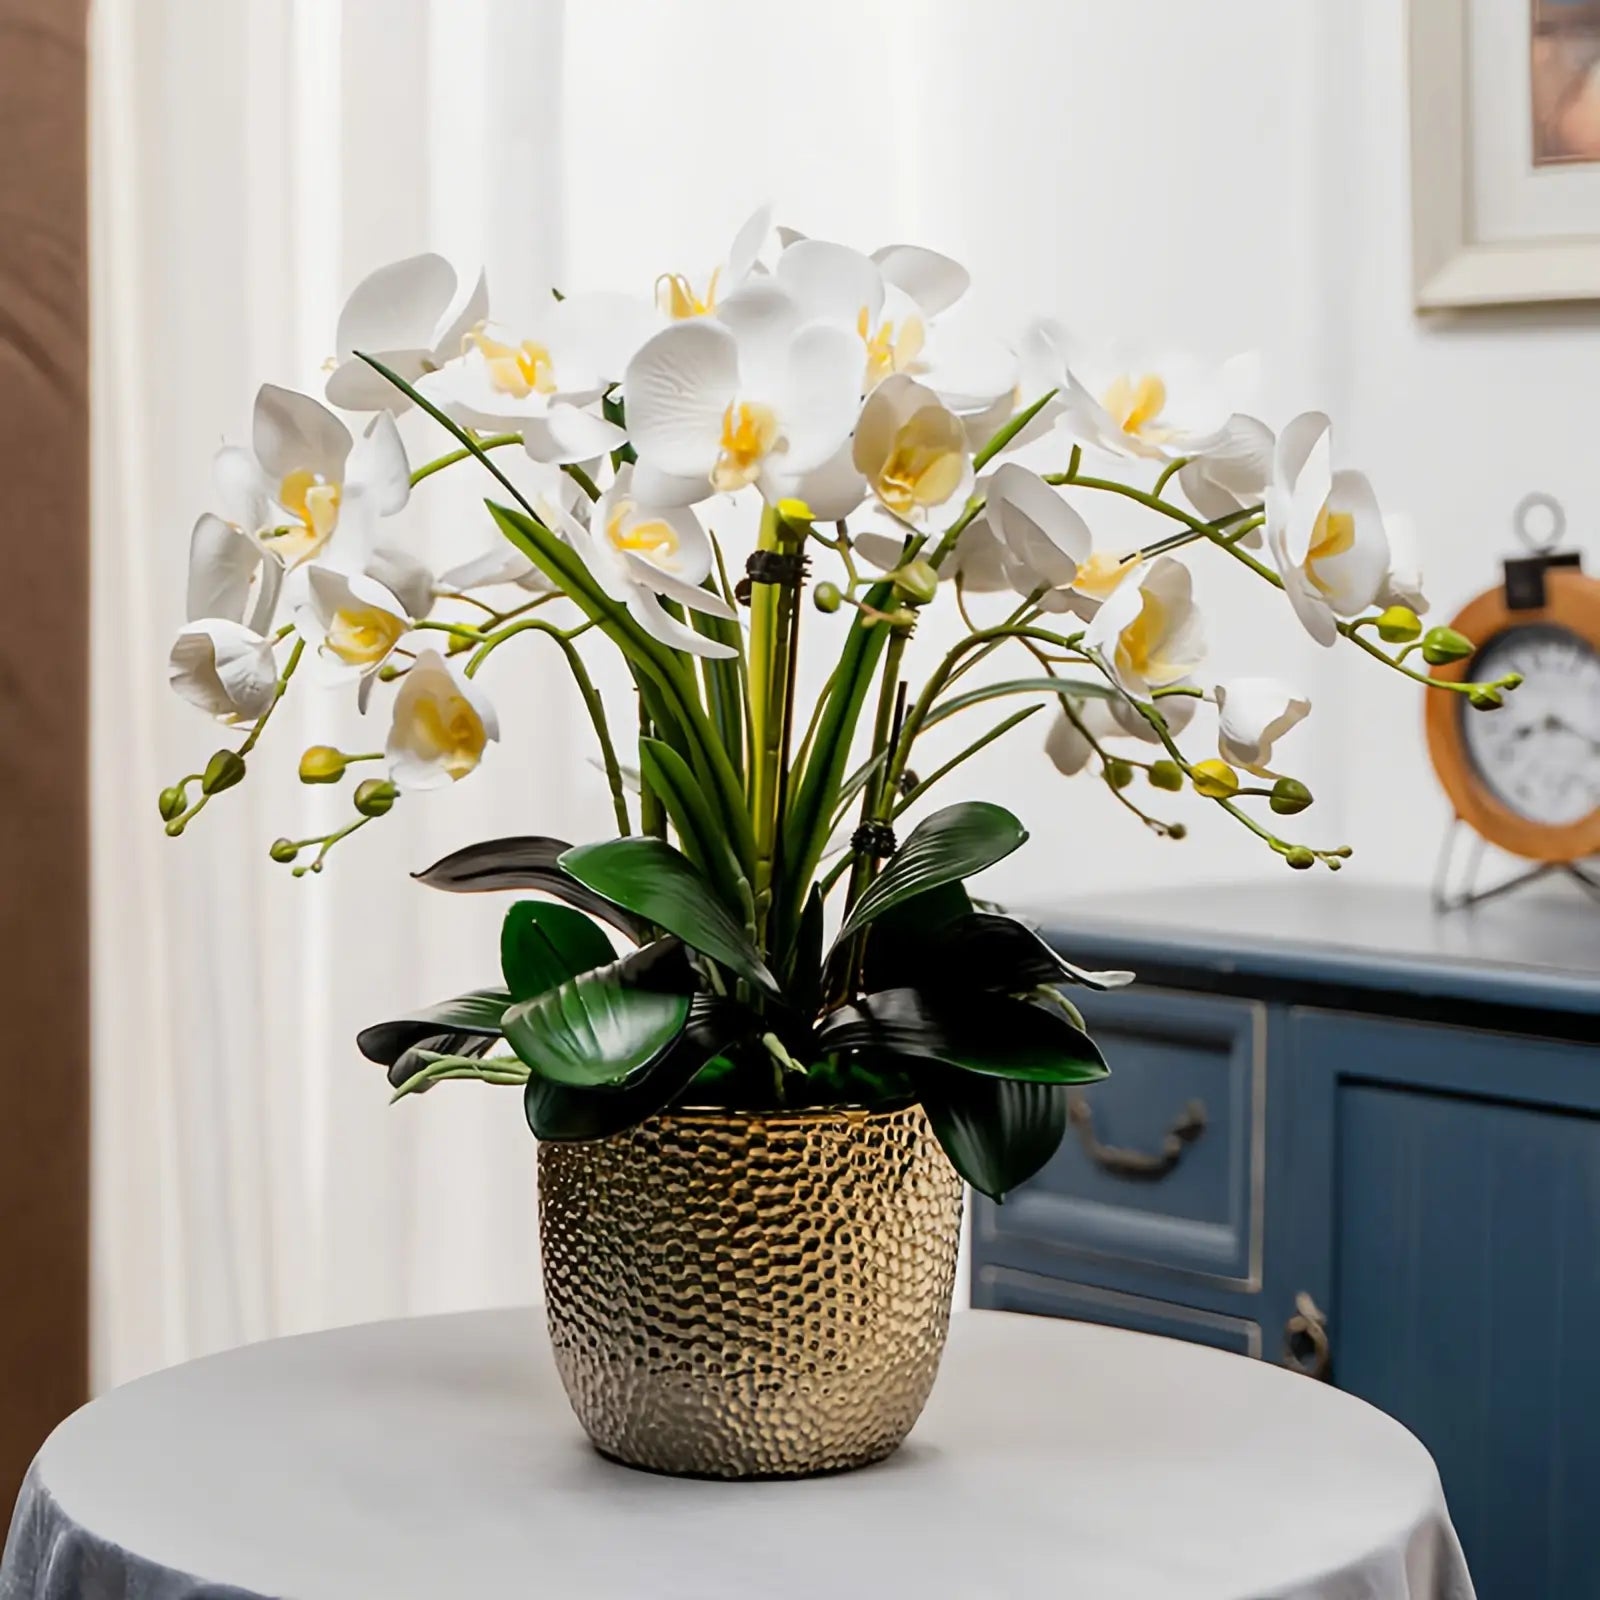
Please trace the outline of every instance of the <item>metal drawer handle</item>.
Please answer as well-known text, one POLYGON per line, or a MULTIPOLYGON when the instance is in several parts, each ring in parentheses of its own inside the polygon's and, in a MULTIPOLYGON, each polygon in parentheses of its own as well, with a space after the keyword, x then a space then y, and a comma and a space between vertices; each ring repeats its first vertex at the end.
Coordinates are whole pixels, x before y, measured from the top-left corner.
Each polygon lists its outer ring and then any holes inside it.
POLYGON ((1199 1138, 1208 1123, 1203 1102, 1191 1099, 1163 1138, 1159 1152, 1152 1153, 1102 1144, 1095 1135, 1092 1110, 1086 1097, 1079 1091, 1069 1096, 1069 1118, 1089 1159, 1103 1170, 1124 1177, 1145 1180, 1157 1180, 1165 1177, 1179 1165, 1187 1147, 1199 1138))
POLYGON ((1326 1317, 1309 1293, 1302 1291, 1295 1298, 1296 1312, 1285 1323, 1283 1366, 1319 1381, 1327 1381, 1331 1376, 1332 1358, 1326 1317))

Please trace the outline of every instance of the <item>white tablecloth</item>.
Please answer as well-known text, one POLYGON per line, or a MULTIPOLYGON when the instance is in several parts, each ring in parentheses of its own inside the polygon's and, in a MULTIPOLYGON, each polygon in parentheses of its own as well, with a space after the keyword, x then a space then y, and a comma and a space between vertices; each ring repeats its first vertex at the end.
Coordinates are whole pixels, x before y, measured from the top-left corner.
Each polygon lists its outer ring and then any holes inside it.
POLYGON ((61 1424, 39 1453, 18 1506, 0 1573, 1 1600, 171 1600, 238 1595, 327 1600, 550 1596, 566 1600, 722 1600, 1070 1597, 1074 1600, 1232 1600, 1264 1596, 1328 1600, 1470 1600, 1472 1591, 1430 1456, 1403 1427, 1359 1401, 1271 1366, 1189 1345, 1090 1325, 981 1312, 957 1313, 943 1370, 925 1417, 896 1457, 858 1473, 798 1482, 726 1484, 655 1477, 610 1464, 590 1450, 565 1404, 536 1312, 505 1311, 387 1323, 262 1344, 164 1372, 104 1396, 61 1424))

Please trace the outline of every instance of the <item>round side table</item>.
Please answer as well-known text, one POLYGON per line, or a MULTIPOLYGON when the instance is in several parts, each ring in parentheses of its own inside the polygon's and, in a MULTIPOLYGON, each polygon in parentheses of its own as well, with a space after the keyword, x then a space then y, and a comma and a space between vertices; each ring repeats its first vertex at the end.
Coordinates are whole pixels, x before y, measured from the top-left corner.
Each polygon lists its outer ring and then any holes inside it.
POLYGON ((1472 1590, 1430 1456, 1400 1425, 1356 1399, 1270 1366, 1182 1343, 1090 1325, 985 1312, 958 1313, 933 1401, 906 1445, 886 1463, 852 1474, 802 1481, 727 1484, 656 1477, 611 1464, 590 1450, 563 1398, 538 1312, 519 1309, 384 1323, 258 1344, 160 1373, 103 1396, 64 1422, 40 1450, 20 1498, 0 1572, 0 1600, 194 1600, 220 1596, 355 1600, 542 1594, 597 1600, 763 1600, 767 1597, 1082 1597, 1086 1600, 1242 1600, 1251 1597, 1471 1600, 1472 1590))

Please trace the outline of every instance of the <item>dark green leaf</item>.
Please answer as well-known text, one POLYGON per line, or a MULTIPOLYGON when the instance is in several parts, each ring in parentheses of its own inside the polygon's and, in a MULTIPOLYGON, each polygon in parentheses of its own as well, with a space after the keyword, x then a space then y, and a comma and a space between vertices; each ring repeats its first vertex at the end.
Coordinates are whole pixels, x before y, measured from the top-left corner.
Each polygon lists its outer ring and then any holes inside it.
POLYGON ((862 1051, 872 1055, 934 1060, 982 1075, 1045 1083, 1082 1084, 1103 1078, 1109 1072, 1094 1041, 1058 1011, 1045 1009, 1027 1000, 992 994, 955 994, 942 1006, 939 999, 911 987, 877 992, 831 1013, 818 1032, 819 1046, 826 1051, 862 1051))
POLYGON ((1049 984, 1069 982, 1100 990, 1120 987, 1133 980, 1132 972, 1083 970, 1059 955, 1035 930, 1008 916, 968 909, 966 914, 938 921, 922 904, 933 896, 921 896, 875 923, 870 935, 865 973, 870 989, 913 986, 937 996, 960 988, 1018 994, 1049 984))
POLYGON ((534 1072, 524 1090, 525 1114, 536 1137, 546 1140, 589 1140, 608 1137, 664 1109, 684 1092, 702 1070, 751 1019, 743 1008, 712 996, 699 995, 692 1000, 687 1024, 654 1062, 619 1085, 582 1087, 551 1081, 534 1072))
POLYGON ((741 926, 696 868, 678 850, 654 838, 626 838, 572 848, 561 857, 562 868, 595 892, 645 918, 769 993, 778 994, 776 982, 741 926))
POLYGON ((965 802, 937 811, 918 824, 855 906, 841 931, 841 939, 860 929, 887 910, 929 890, 961 880, 997 862, 1024 843, 1028 834, 1016 817, 1002 807, 985 802, 965 802))
POLYGON ((507 1008, 502 1027, 508 1043, 535 1074, 552 1082, 581 1086, 616 1084, 648 1067, 672 1042, 687 1020, 696 977, 677 938, 662 939, 619 961, 580 974, 549 991, 507 1008))
POLYGON ((499 988, 471 992, 431 1007, 420 1008, 405 1017, 373 1025, 361 1031, 357 1037, 358 1048, 368 1059, 387 1066, 392 1064, 411 1047, 440 1034, 451 1033, 492 1037, 500 1034, 502 1016, 510 1002, 509 991, 499 988))
POLYGON ((791 967, 791 976, 787 988, 795 1012, 803 1019, 811 1019, 821 1004, 822 964, 825 908, 820 885, 814 884, 807 899, 797 931, 791 967))
POLYGON ((609 940, 586 915, 566 905, 523 900, 512 906, 506 914, 501 931, 501 966, 507 987, 515 1001, 531 999, 586 971, 616 961, 616 953, 609 940))
POLYGON ((734 881, 735 868, 719 824, 689 766, 675 750, 659 740, 641 737, 639 741, 641 779, 658 798, 677 832, 685 855, 718 889, 731 910, 738 903, 734 881))
POLYGON ((1062 1086, 991 1078, 936 1065, 918 1075, 919 1096, 941 1145, 956 1169, 975 1189, 997 1201, 1039 1171, 1057 1150, 1067 1125, 1069 1090, 1062 1086))
POLYGON ((1125 698, 1120 691, 1107 682, 1046 677, 1009 680, 983 685, 938 703, 927 718, 924 727, 931 727, 963 709, 995 699, 1025 693, 1047 693, 1062 699, 1102 699, 1113 700, 1125 698))
POLYGON ((539 836, 520 836, 487 841, 455 851, 413 877, 428 886, 454 892, 478 892, 508 890, 533 890, 543 892, 584 910, 617 928, 635 943, 643 943, 650 935, 648 924, 561 871, 556 862, 572 846, 565 841, 539 836))

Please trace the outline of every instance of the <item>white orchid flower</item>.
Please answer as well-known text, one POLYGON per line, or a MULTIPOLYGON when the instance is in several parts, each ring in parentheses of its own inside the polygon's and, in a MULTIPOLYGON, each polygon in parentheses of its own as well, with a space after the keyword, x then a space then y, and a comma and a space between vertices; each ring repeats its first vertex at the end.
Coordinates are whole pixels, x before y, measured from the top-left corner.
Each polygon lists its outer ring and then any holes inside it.
POLYGON ((179 633, 169 655, 168 681, 178 694, 212 716, 232 722, 253 721, 267 711, 276 699, 279 676, 271 641, 239 621, 212 617, 189 622, 179 633))
POLYGON ((1214 693, 1218 711, 1218 751, 1225 761, 1263 777, 1275 776, 1269 769, 1274 744, 1309 714, 1312 702, 1275 680, 1258 677, 1245 677, 1217 683, 1214 693))
POLYGON ((776 266, 776 279, 795 296, 806 316, 855 331, 862 344, 865 390, 896 374, 914 377, 958 413, 983 413, 1015 389, 1018 378, 1017 357, 1004 344, 934 323, 934 317, 960 297, 970 280, 964 269, 946 257, 912 246, 889 246, 877 260, 838 243, 800 238, 783 251, 776 266), (903 287, 891 278, 891 272, 911 288, 903 287))
POLYGON ((666 273, 657 278, 655 288, 656 305, 662 316, 676 322, 716 312, 720 301, 738 289, 757 267, 760 254, 772 230, 771 205, 763 205, 741 225, 735 236, 726 259, 697 280, 682 272, 666 273))
POLYGON ((538 462, 560 464, 586 461, 618 447, 627 439, 623 430, 589 409, 620 376, 633 350, 646 335, 650 309, 624 295, 589 294, 554 302, 525 335, 479 321, 463 334, 460 353, 418 381, 417 389, 459 424, 481 428, 521 431, 528 455, 538 462))
POLYGON ((356 354, 358 350, 373 356, 411 384, 458 353, 463 335, 488 315, 486 280, 481 272, 463 303, 456 307, 460 280, 450 261, 428 252, 378 268, 358 284, 344 304, 337 323, 335 361, 324 392, 332 404, 349 411, 389 410, 400 413, 412 402, 356 354))
MULTIPOLYGON (((439 574, 436 591, 455 594, 501 585, 514 585, 531 594, 554 593, 559 587, 519 549, 504 537, 497 537, 486 551, 439 574)), ((554 466, 540 463, 514 462, 510 474, 545 526, 558 530, 562 512, 586 520, 590 503, 583 488, 567 473, 554 466)))
MULTIPOLYGON (((1005 548, 992 522, 992 511, 987 508, 962 531, 954 548, 939 568, 940 582, 960 581, 966 593, 1008 593, 1012 587, 1007 571, 1005 548)), ((867 528, 851 536, 855 552, 879 571, 890 571, 899 565, 907 531, 902 526, 885 517, 887 528, 867 528)), ((978 478, 972 492, 987 499, 993 475, 978 478)))
POLYGON ((1266 498, 1268 546, 1294 610, 1311 637, 1330 647, 1337 637, 1337 618, 1358 615, 1375 600, 1389 570, 1389 551, 1383 520, 1371 485, 1363 474, 1348 470, 1334 472, 1331 465, 1331 424, 1324 414, 1312 412, 1296 417, 1280 434, 1275 452, 1273 481, 1266 498))
MULTIPOLYGON (((1272 479, 1275 439, 1270 427, 1253 417, 1237 412, 1228 419, 1223 438, 1179 469, 1178 483, 1197 514, 1207 522, 1219 522, 1261 505, 1272 479)), ((1240 542, 1251 549, 1263 542, 1259 528, 1243 536, 1240 542)))
POLYGON ((280 560, 266 552, 238 526, 210 512, 198 518, 191 535, 185 618, 191 622, 217 618, 239 622, 258 635, 271 630, 284 571, 280 560))
POLYGON ((1406 513, 1384 513, 1383 528, 1389 548, 1389 568, 1374 602, 1381 607, 1403 606, 1421 616, 1428 610, 1419 547, 1414 520, 1406 513))
POLYGON ((391 588, 369 573, 345 571, 335 567, 314 564, 305 569, 305 597, 293 613, 296 630, 315 650, 326 672, 334 678, 357 677, 366 680, 376 673, 411 627, 412 619, 408 606, 391 588))
POLYGON ((1191 575, 1185 564, 1169 556, 1163 556, 1127 575, 1103 602, 1085 629, 1083 647, 1098 654, 1118 685, 1130 696, 1147 700, 1154 689, 1171 686, 1187 678, 1205 656, 1204 621, 1193 600, 1191 575))
POLYGON ((226 445, 216 455, 213 468, 226 519, 289 568, 317 557, 341 527, 354 523, 357 535, 346 542, 365 547, 373 541, 377 520, 400 511, 410 495, 409 464, 392 414, 383 411, 369 421, 358 440, 330 410, 310 397, 271 385, 262 385, 255 402, 251 449, 226 445))
POLYGON ((753 279, 719 305, 717 315, 676 322, 650 338, 629 363, 625 384, 629 436, 637 455, 639 480, 648 480, 657 503, 691 503, 715 491, 732 492, 754 484, 768 501, 797 497, 811 504, 813 480, 825 488, 859 413, 860 365, 858 341, 843 329, 805 321, 794 297, 767 279, 753 279))
POLYGON ((919 526, 936 510, 971 494, 974 480, 971 451, 960 418, 946 406, 932 390, 902 374, 894 374, 877 385, 862 408, 852 447, 853 462, 878 502, 899 520, 919 526))
POLYGON ((1038 323, 1024 337, 1022 368, 1027 392, 1058 390, 1060 424, 1081 442, 1119 456, 1162 461, 1193 455, 1215 447, 1227 437, 1227 423, 1254 390, 1258 364, 1253 356, 1237 356, 1211 372, 1186 354, 1108 350, 1099 353, 1077 345, 1059 324, 1038 323))
POLYGON ((479 764, 489 741, 499 739, 498 719, 491 703, 475 683, 458 672, 434 650, 424 650, 406 671, 394 700, 385 756, 390 778, 403 792, 442 788, 472 772, 479 764))
MULTIPOLYGON (((1111 699, 1099 698, 1076 700, 1072 704, 1079 723, 1075 724, 1062 709, 1054 718, 1045 743, 1045 751, 1058 770, 1069 776, 1081 771, 1092 753, 1089 737, 1100 743, 1130 738, 1147 744, 1160 744, 1159 735, 1133 701, 1119 696, 1111 699)), ((1162 698, 1158 709, 1170 735, 1181 735, 1194 715, 1198 696, 1178 695, 1162 698)))
POLYGON ((736 649, 703 636, 671 616, 661 604, 662 596, 699 613, 732 621, 736 614, 724 600, 699 586, 710 573, 713 557, 710 539, 689 507, 648 507, 634 498, 632 470, 626 464, 594 509, 589 530, 564 511, 559 518, 560 529, 610 598, 624 605, 641 628, 662 643, 691 654, 714 658, 735 657, 736 649))

